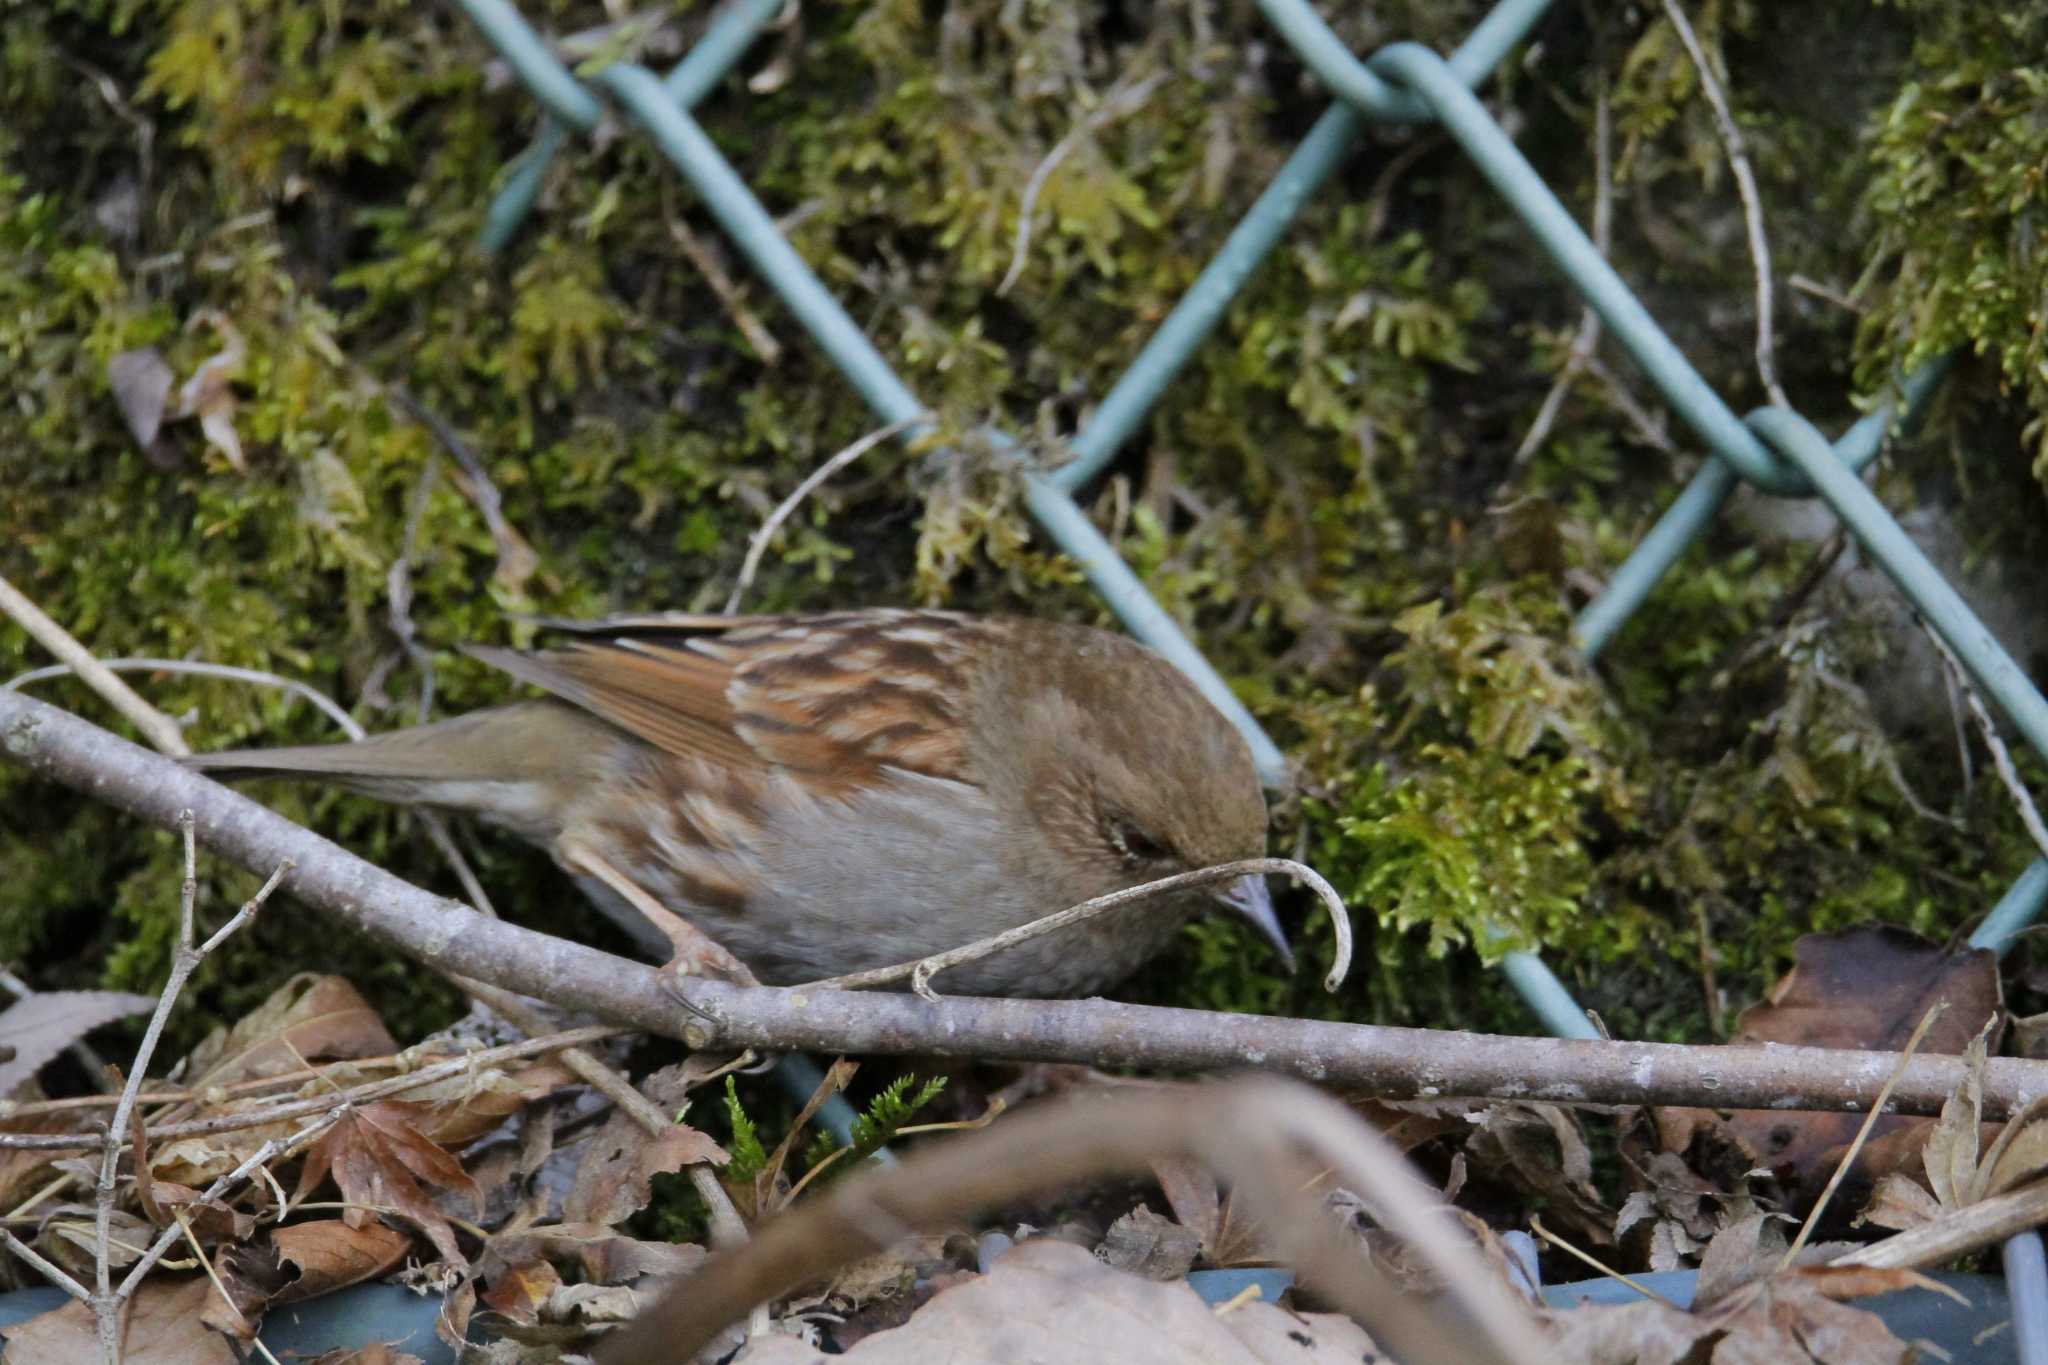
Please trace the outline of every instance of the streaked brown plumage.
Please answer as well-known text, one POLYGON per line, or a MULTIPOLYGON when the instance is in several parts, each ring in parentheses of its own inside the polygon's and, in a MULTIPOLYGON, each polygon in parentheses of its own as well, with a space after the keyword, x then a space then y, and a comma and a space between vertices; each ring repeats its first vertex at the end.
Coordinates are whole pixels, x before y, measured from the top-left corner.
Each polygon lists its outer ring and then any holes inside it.
MULTIPOLYGON (((1263 854, 1267 813, 1245 742, 1169 663, 1124 637, 1080 626, 929 611, 880 609, 803 617, 652 616, 556 626, 581 638, 545 654, 478 648, 476 655, 552 695, 352 744, 203 755, 192 761, 206 769, 319 777, 375 796, 471 810, 548 849, 623 923, 645 924, 589 872, 589 852, 696 925, 772 984, 798 982, 904 961, 985 937, 1097 895, 1182 870, 1263 854)), ((945 984, 958 993, 1075 995, 1112 985, 1159 949, 1194 910, 1222 900, 1284 947, 1261 880, 1247 879, 1224 892, 1131 906, 957 969, 945 984)))

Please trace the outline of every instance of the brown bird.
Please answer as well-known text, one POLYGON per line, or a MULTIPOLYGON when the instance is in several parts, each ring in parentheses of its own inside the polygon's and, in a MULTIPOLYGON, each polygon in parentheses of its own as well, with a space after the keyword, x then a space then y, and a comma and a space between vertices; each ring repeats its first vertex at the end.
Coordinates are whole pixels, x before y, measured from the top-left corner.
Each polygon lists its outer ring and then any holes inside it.
MULTIPOLYGON (((766 982, 790 984, 903 962, 978 940, 1096 896, 1189 869, 1264 854, 1268 815, 1245 741, 1171 664, 1128 638, 1083 626, 933 611, 879 609, 810 616, 650 616, 554 625, 586 637, 544 654, 478 648, 471 653, 552 695, 348 744, 197 755, 194 765, 235 775, 286 774, 324 779, 379 798, 469 810, 549 850, 600 905, 641 936, 671 908, 716 942, 681 956, 700 969, 731 970, 720 944, 766 982)), ((1130 905, 954 969, 945 984, 956 993, 1067 996, 1095 992, 1123 978, 1165 945, 1191 913, 1219 903, 1243 915, 1287 956, 1263 877, 1130 905)))

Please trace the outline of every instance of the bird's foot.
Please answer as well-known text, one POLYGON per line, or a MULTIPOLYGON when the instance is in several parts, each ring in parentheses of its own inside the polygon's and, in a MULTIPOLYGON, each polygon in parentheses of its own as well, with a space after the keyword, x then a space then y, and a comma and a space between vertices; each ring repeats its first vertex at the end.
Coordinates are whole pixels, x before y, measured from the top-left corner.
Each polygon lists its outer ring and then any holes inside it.
POLYGON ((671 945, 672 957, 660 968, 664 974, 681 977, 703 977, 751 986, 760 984, 750 969, 721 944, 685 918, 668 909, 595 850, 581 843, 564 850, 564 860, 573 868, 597 878, 640 913, 671 945))

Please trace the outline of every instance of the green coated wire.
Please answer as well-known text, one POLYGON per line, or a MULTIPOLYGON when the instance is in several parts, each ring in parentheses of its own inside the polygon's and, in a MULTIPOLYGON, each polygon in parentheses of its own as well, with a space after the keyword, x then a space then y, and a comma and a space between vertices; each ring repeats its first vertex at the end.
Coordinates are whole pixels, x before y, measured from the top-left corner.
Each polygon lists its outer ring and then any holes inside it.
MULTIPOLYGON (((1076 438, 1077 461, 1027 480, 1027 505, 1134 631, 1180 663, 1246 732, 1270 781, 1285 770, 1277 749, 1072 500, 1072 491, 1099 471, 1139 424, 1256 267, 1353 142, 1361 121, 1439 121, 1456 138, 1678 412, 1718 456, 1695 480, 1575 627, 1575 638, 1590 655, 1599 652, 1712 517, 1738 477, 1780 494, 1818 490, 1929 617, 2036 747, 2048 749, 2048 708, 1984 629, 1853 474, 1876 451, 1890 414, 1868 416, 1832 447, 1795 413, 1773 409, 1740 421, 1685 360, 1470 91, 1545 12, 1548 0, 1502 0, 1448 61, 1415 44, 1395 44, 1361 63, 1302 0, 1258 0, 1269 20, 1342 101, 1325 115, 1076 438)), ((872 407, 893 422, 921 411, 914 396, 774 227, 744 184, 684 110, 713 86, 776 6, 773 0, 738 0, 665 83, 637 66, 614 66, 598 76, 695 185, 714 214, 872 407)), ((556 120, 517 166, 493 211, 493 229, 509 236, 526 207, 497 212, 531 190, 570 128, 593 128, 602 106, 552 55, 506 0, 457 0, 556 120)), ((1592 1037, 1591 1025, 1554 975, 1533 953, 1511 953, 1503 964, 1508 976, 1553 1033, 1592 1037)), ((2048 903, 2048 860, 2031 866, 1978 932, 1986 946, 2003 946, 2048 903)), ((1902 404, 1909 416, 1940 377, 1933 367, 1909 380, 1902 404)))

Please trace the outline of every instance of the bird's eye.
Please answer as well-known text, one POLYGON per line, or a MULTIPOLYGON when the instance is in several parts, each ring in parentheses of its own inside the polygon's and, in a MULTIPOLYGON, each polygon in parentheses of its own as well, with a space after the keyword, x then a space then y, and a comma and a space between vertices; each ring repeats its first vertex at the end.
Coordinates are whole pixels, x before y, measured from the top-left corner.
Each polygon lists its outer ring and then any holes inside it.
POLYGON ((1139 827, 1125 820, 1112 819, 1106 824, 1109 840, 1121 857, 1132 863, 1162 861, 1170 856, 1166 847, 1139 827))

